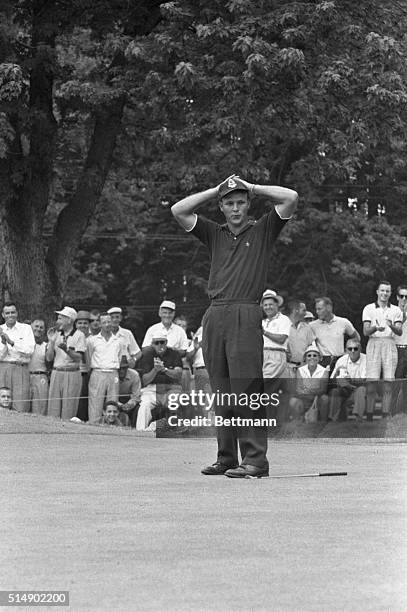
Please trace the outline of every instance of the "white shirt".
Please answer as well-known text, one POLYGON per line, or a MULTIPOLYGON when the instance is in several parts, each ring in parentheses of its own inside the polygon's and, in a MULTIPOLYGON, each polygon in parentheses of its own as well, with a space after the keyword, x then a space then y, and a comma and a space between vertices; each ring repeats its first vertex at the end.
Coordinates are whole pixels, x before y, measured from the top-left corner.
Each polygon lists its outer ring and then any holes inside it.
POLYGON ((123 328, 119 326, 118 331, 114 335, 119 338, 124 349, 122 353, 128 357, 134 357, 137 353, 142 352, 140 348, 134 337, 133 333, 129 329, 123 328))
POLYGON ((311 327, 306 322, 299 322, 297 326, 291 323, 288 341, 288 348, 290 355, 290 361, 299 363, 303 362, 304 353, 311 343, 315 341, 315 335, 311 327))
POLYGON ((281 313, 277 313, 272 319, 265 318, 262 322, 263 330, 273 334, 279 334, 287 336, 286 340, 282 343, 278 343, 263 335, 264 348, 274 348, 287 349, 288 345, 288 338, 290 331, 291 326, 291 322, 289 318, 281 313))
POLYGON ((14 343, 14 346, 0 342, 0 361, 7 362, 16 362, 28 364, 35 347, 35 338, 31 326, 27 324, 16 322, 13 327, 9 327, 5 324, 1 325, 1 329, 5 332, 14 343))
MULTIPOLYGON (((202 348, 200 347, 195 353, 193 357, 193 366, 194 368, 201 367, 205 367, 203 356, 202 348)), ((202 342, 202 333, 203 329, 201 325, 194 335, 194 337, 199 341, 197 342, 202 342)), ((194 343, 193 339, 190 343, 188 350, 188 353, 194 349, 194 343)))
POLYGON ((55 343, 55 353, 53 367, 55 368, 64 367, 79 366, 79 363, 75 361, 62 349, 58 345, 65 341, 68 348, 69 348, 79 353, 84 353, 86 349, 86 338, 82 331, 78 330, 72 332, 66 337, 61 331, 57 331, 57 337, 55 343))
POLYGON ((325 376, 327 376, 327 369, 322 366, 319 363, 316 367, 315 372, 311 373, 308 367, 308 365, 304 365, 299 368, 298 368, 297 372, 301 377, 302 378, 321 378, 325 376))
POLYGON ((384 331, 376 331, 370 335, 370 338, 395 338, 396 335, 387 324, 386 319, 390 320, 393 324, 396 322, 403 322, 403 314, 399 307, 391 304, 383 308, 375 303, 371 303, 364 307, 362 315, 362 323, 369 322, 372 326, 385 327, 384 331))
POLYGON ((318 319, 309 324, 315 334, 318 344, 323 356, 339 356, 345 353, 344 338, 345 334, 352 337, 356 331, 351 322, 346 318, 334 315, 330 322, 318 319))
POLYGON ((362 353, 357 361, 353 362, 348 354, 341 356, 337 361, 334 369, 331 375, 331 378, 341 378, 362 379, 366 379, 366 355, 362 353))
POLYGON ((143 348, 152 344, 152 340, 155 333, 164 334, 167 338, 167 347, 180 351, 187 351, 189 344, 187 336, 184 330, 178 325, 172 323, 168 329, 160 322, 149 327, 146 332, 142 345, 143 348))
POLYGON ((303 396, 321 395, 322 393, 326 393, 327 383, 329 374, 329 370, 323 367, 319 363, 316 367, 315 371, 311 374, 307 363, 297 369, 297 389, 296 394, 303 396), (326 383, 323 379, 326 379, 326 383))
POLYGON ((41 371, 45 373, 47 369, 45 354, 46 354, 47 343, 45 341, 40 344, 36 343, 34 349, 34 351, 31 357, 29 364, 29 372, 37 371, 41 371))
POLYGON ((112 334, 107 341, 101 333, 96 334, 98 335, 90 336, 86 339, 87 349, 87 359, 91 368, 111 370, 119 369, 121 356, 125 350, 118 334, 112 334))

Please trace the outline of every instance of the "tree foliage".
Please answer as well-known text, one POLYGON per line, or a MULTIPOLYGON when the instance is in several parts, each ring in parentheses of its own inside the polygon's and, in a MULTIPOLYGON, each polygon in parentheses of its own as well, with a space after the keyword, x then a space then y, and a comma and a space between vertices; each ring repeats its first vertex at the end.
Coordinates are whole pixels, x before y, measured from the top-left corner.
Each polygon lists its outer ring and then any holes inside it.
MULTIPOLYGON (((407 188, 406 77, 406 10, 403 2, 385 3, 373 0, 316 1, 185 0, 166 2, 77 2, 5 2, 0 37, 0 179, 2 227, 0 241, 9 248, 29 231, 42 251, 33 257, 30 243, 22 269, 16 271, 16 255, 3 265, 3 289, 24 300, 30 259, 36 262, 38 290, 34 309, 46 296, 67 297, 86 303, 118 301, 153 310, 164 295, 196 305, 192 315, 199 317, 206 302, 204 287, 208 269, 206 251, 174 225, 167 205, 191 192, 213 186, 233 171, 254 182, 290 185, 301 194, 300 210, 271 256, 270 283, 290 296, 330 293, 341 311, 355 315, 368 300, 376 277, 385 275, 397 282, 403 273, 406 223, 403 205, 407 188)), ((261 215, 265 202, 253 202, 253 215, 261 215)), ((206 211, 216 218, 215 202, 206 211)))
MULTIPOLYGON (((150 238, 141 249, 131 243, 121 252, 136 262, 131 283, 122 283, 121 293, 129 303, 153 303, 166 290, 181 303, 184 296, 183 276, 188 277, 188 302, 195 302, 198 315, 206 304, 202 286, 209 270, 205 250, 185 237, 159 202, 173 202, 186 194, 215 184, 235 170, 249 180, 289 185, 297 189, 301 198, 297 219, 285 232, 271 258, 270 283, 290 297, 300 294, 312 305, 314 295, 330 293, 342 313, 357 317, 362 305, 371 299, 375 279, 384 275, 396 282, 402 278, 405 259, 404 212, 402 208, 406 186, 406 13, 403 5, 374 2, 274 2, 271 10, 269 2, 184 2, 165 3, 162 23, 149 37, 134 40, 127 51, 146 78, 135 80, 132 95, 143 130, 137 135, 141 154, 128 166, 146 189, 149 215, 138 217, 150 238), (169 234, 167 245, 158 247, 151 234, 169 234), (387 222, 377 215, 385 209, 387 222), (344 238, 347 229, 353 241, 344 238), (179 244, 173 242, 174 234, 180 238, 179 244), (398 229, 390 224, 397 219, 398 229)), ((262 214, 265 202, 254 202, 254 216, 262 214)), ((216 203, 208 207, 208 213, 216 218, 216 203)), ((125 149, 121 159, 130 158, 125 149)))

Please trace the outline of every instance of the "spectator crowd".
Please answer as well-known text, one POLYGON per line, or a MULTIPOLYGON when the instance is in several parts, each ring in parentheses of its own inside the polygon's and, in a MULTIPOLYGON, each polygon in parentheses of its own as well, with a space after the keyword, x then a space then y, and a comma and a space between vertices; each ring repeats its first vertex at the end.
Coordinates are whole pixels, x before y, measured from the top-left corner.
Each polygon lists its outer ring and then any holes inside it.
MULTIPOLYGON (((168 395, 203 390, 202 397, 208 399, 211 389, 202 351, 202 324, 193 334, 188 328, 188 322, 184 315, 176 316, 176 304, 164 299, 158 311, 160 321, 148 328, 140 347, 131 330, 122 326, 123 315, 121 307, 113 306, 104 312, 79 310, 66 306, 56 312, 56 323, 47 329, 45 320, 39 317, 29 322, 19 322, 17 305, 11 301, 4 304, 2 311, 3 323, 0 328, 0 409, 47 415, 67 420, 104 424, 110 426, 130 426, 142 431, 154 431, 158 420, 167 417, 168 395)), ((275 291, 267 288, 262 297, 264 351, 263 372, 265 393, 279 395, 279 404, 268 407, 279 423, 291 420, 302 422, 354 420, 359 422, 372 421, 374 416, 386 419, 399 412, 406 412, 407 390, 407 285, 399 285, 396 292, 397 306, 390 303, 392 285, 387 281, 379 281, 375 301, 365 306, 361 315, 364 337, 367 341, 366 354, 362 350, 362 338, 351 321, 334 313, 332 300, 328 297, 316 297, 314 305, 315 317, 302 299, 291 299, 284 306, 284 299, 275 291)), ((202 400, 201 415, 213 416, 208 403, 202 400)))

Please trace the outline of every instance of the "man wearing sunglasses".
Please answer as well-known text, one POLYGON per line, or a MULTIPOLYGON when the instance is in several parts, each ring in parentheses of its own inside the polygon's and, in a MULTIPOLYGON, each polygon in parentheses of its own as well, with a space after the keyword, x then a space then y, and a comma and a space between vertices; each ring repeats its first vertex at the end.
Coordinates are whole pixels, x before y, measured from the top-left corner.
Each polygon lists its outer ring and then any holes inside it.
POLYGON ((397 288, 397 296, 398 306, 403 315, 402 331, 402 335, 396 337, 396 346, 398 355, 398 359, 393 390, 392 405, 392 413, 407 412, 407 380, 406 382, 407 374, 407 285, 399 285, 397 288))
POLYGON ((397 359, 396 336, 402 336, 403 314, 399 307, 390 304, 391 285, 387 280, 379 281, 376 291, 377 301, 364 307, 362 318, 364 335, 369 338, 366 351, 367 363, 366 369, 367 383, 367 420, 372 422, 376 396, 377 383, 382 375, 383 379, 382 418, 387 418, 390 414, 392 395, 392 386, 397 365, 397 359))
MULTIPOLYGON (((346 353, 336 362, 334 371, 332 373, 331 378, 336 380, 338 386, 333 389, 330 394, 330 403, 329 416, 330 420, 335 421, 339 420, 342 410, 346 409, 346 405, 353 402, 353 408, 352 413, 358 421, 362 421, 366 406, 366 355, 361 352, 361 345, 356 339, 349 339, 346 344, 346 353)), ((346 420, 347 417, 346 412, 342 420, 346 420)))
POLYGON ((142 356, 138 365, 138 370, 142 381, 142 385, 140 405, 137 417, 136 429, 140 431, 156 431, 156 420, 153 420, 153 409, 165 408, 168 400, 168 394, 181 393, 182 360, 178 351, 167 346, 167 337, 165 332, 157 331, 152 335, 151 346, 142 348, 142 356))

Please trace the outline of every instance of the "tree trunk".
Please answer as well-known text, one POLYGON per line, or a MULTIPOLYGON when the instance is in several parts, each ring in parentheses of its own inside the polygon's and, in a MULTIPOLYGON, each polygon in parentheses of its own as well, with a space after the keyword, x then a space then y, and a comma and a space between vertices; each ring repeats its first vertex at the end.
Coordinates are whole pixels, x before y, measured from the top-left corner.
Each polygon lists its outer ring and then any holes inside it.
POLYGON ((99 111, 96 117, 92 139, 83 171, 79 178, 75 192, 70 202, 60 213, 46 259, 47 265, 53 285, 59 295, 62 299, 71 268, 72 262, 79 247, 82 236, 86 229, 99 200, 110 167, 117 138, 121 128, 121 122, 124 105, 124 96, 120 96, 110 105, 99 111))
MULTIPOLYGON (((44 219, 49 204, 55 157, 55 146, 58 126, 53 111, 53 92, 56 67, 55 40, 61 29, 77 21, 81 25, 82 3, 67 3, 66 7, 54 1, 33 0, 29 5, 31 28, 31 57, 21 59, 22 64, 28 59, 23 71, 29 70, 30 78, 28 92, 24 81, 23 91, 4 108, 13 133, 6 156, 0 157, 0 300, 16 300, 20 313, 20 320, 30 319, 41 313, 48 320, 53 320, 55 308, 62 306, 66 284, 83 235, 96 208, 111 164, 117 137, 120 131, 125 99, 125 94, 112 88, 112 100, 94 112, 94 129, 83 170, 78 179, 76 190, 70 202, 59 215, 48 247, 43 238, 44 219)), ((148 35, 161 19, 159 0, 140 0, 123 8, 123 18, 127 14, 126 35, 148 35)), ((118 52, 106 74, 106 84, 110 86, 110 80, 117 70, 123 67, 126 60, 123 53, 118 52)), ((12 45, 6 51, 5 60, 16 61, 12 45)), ((96 21, 102 17, 104 16, 95 9, 96 21)))

